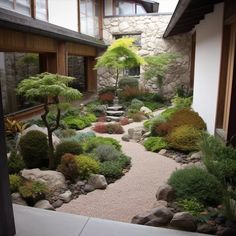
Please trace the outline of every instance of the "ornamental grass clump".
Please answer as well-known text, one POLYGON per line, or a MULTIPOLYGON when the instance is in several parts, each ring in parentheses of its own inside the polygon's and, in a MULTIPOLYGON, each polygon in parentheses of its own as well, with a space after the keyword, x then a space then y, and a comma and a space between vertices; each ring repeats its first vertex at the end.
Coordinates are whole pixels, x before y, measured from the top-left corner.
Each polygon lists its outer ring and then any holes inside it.
POLYGON ((192 199, 196 199, 197 201, 205 206, 216 206, 222 202, 223 193, 222 191, 222 187, 221 183, 217 180, 215 176, 212 175, 202 168, 192 167, 178 170, 172 173, 171 177, 169 178, 168 182, 174 189, 177 200, 192 199))

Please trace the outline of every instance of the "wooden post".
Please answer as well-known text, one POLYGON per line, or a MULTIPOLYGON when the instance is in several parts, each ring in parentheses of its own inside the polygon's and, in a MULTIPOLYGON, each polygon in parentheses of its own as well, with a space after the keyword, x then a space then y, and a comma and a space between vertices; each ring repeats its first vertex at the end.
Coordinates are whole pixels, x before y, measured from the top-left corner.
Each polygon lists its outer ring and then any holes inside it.
POLYGON ((92 57, 88 57, 86 58, 87 72, 87 91, 90 92, 96 92, 97 88, 97 74, 96 70, 94 70, 95 63, 95 59, 92 57))
POLYGON ((63 75, 67 75, 67 56, 68 58, 67 46, 65 42, 58 42, 57 57, 57 73, 63 75))
POLYGON ((14 236, 15 234, 15 226, 13 213, 13 209, 11 200, 11 196, 9 188, 9 178, 7 164, 6 146, 5 137, 4 117, 3 112, 2 97, 1 88, 1 84, 0 87, 0 147, 1 145, 0 152, 0 235, 3 236, 14 236))

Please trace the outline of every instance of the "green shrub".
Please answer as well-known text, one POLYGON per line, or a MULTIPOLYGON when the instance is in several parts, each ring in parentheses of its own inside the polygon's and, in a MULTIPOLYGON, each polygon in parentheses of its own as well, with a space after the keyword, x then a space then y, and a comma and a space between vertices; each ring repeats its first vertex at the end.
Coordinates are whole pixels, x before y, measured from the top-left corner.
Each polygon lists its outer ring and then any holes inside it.
POLYGON ((166 120, 166 121, 170 119, 174 113, 178 111, 178 108, 174 107, 170 108, 168 108, 159 115, 163 116, 161 117, 166 120))
POLYGON ((177 150, 184 151, 188 152, 193 151, 199 150, 199 143, 202 133, 201 131, 197 129, 192 126, 186 125, 184 125, 174 129, 167 137, 168 146, 177 150))
POLYGON ((188 108, 190 108, 192 104, 193 97, 181 97, 177 95, 172 99, 172 103, 174 106, 175 107, 179 109, 188 108))
POLYGON ((151 135, 154 136, 162 136, 166 135, 167 132, 165 130, 159 129, 158 128, 161 124, 165 124, 166 123, 166 119, 161 115, 160 115, 156 117, 151 120, 150 124, 149 128, 150 126, 151 135))
POLYGON ((49 163, 45 163, 46 161, 48 162, 48 146, 47 137, 44 133, 34 130, 36 131, 30 131, 21 137, 19 142, 20 152, 23 158, 25 164, 27 168, 31 169, 32 168, 38 168, 49 165, 47 164, 49 163))
POLYGON ((131 102, 131 104, 129 108, 132 109, 139 111, 142 106, 144 106, 144 103, 141 101, 137 99, 133 99, 131 102))
POLYGON ((151 101, 144 101, 144 106, 148 108, 153 111, 158 109, 162 107, 163 105, 159 103, 151 101))
POLYGON ((84 119, 88 121, 90 123, 96 122, 97 118, 94 114, 90 113, 87 113, 84 117, 84 119))
POLYGON ((35 181, 26 181, 23 185, 19 187, 19 193, 21 194, 22 198, 24 198, 29 205, 32 206, 37 202, 45 198, 46 193, 48 193, 48 190, 45 184, 41 182, 35 181))
POLYGON ((20 173, 18 172, 25 168, 25 164, 22 157, 19 153, 16 153, 16 151, 12 151, 8 160, 8 170, 10 174, 20 173))
POLYGON ((209 206, 214 206, 222 202, 222 187, 219 181, 214 176, 210 174, 206 171, 200 168, 194 167, 190 167, 192 168, 187 168, 175 171, 171 176, 167 182, 174 188, 176 196, 178 200, 191 199, 195 199, 204 205, 209 206))
POLYGON ((164 96, 158 93, 154 93, 152 97, 152 100, 159 103, 164 103, 165 102, 165 98, 163 97, 164 96))
POLYGON ((119 80, 119 88, 132 87, 138 87, 139 85, 139 83, 137 79, 132 77, 125 77, 119 80))
POLYGON ((88 106, 88 111, 92 112, 96 117, 99 117, 106 114, 106 107, 104 105, 100 105, 92 104, 88 106))
POLYGON ((68 154, 63 155, 61 159, 61 163, 58 167, 58 171, 60 171, 65 177, 67 179, 73 182, 79 177, 79 169, 74 155, 70 154, 66 153, 68 154))
POLYGON ((112 146, 111 145, 103 144, 104 145, 100 145, 93 150, 94 157, 101 162, 116 160, 121 156, 121 153, 112 146))
POLYGON ((64 141, 62 142, 56 146, 55 156, 56 158, 56 163, 59 164, 60 164, 62 156, 67 153, 74 154, 74 155, 78 155, 82 153, 83 151, 82 147, 80 143, 76 141, 64 141))
POLYGON ((110 182, 111 182, 122 177, 123 173, 122 167, 120 163, 116 161, 107 161, 102 163, 101 164, 101 168, 100 173, 105 176, 109 183, 110 182))
POLYGON ((161 150, 162 149, 168 148, 167 147, 167 143, 163 138, 159 137, 151 137, 147 138, 144 142, 144 146, 148 151, 157 152, 161 150))
POLYGON ((109 123, 106 125, 107 129, 107 132, 110 134, 123 134, 124 132, 124 130, 121 124, 116 122, 117 123, 109 123))
POLYGON ((82 132, 76 133, 77 134, 73 136, 68 138, 63 139, 63 141, 73 141, 80 142, 84 142, 90 138, 95 137, 96 137, 96 134, 94 132, 90 131, 86 132, 82 132))
POLYGON ((110 93, 110 92, 114 94, 115 92, 115 87, 110 86, 106 86, 108 87, 105 87, 99 90, 98 93, 100 95, 108 93, 110 93))
POLYGON ((184 199, 177 202, 177 205, 183 209, 183 211, 188 212, 192 215, 197 217, 201 214, 200 213, 204 211, 204 205, 202 203, 198 202, 199 201, 195 198, 191 199, 184 199))
POLYGON ((79 130, 84 129, 87 125, 84 120, 79 117, 73 116, 69 116, 63 119, 63 120, 70 129, 74 129, 79 130))
POLYGON ((59 129, 55 131, 56 136, 61 139, 65 138, 69 138, 76 135, 76 133, 77 135, 76 130, 72 129, 59 129))
POLYGON ((121 146, 118 141, 112 138, 106 137, 94 137, 89 139, 83 144, 83 148, 85 152, 89 153, 93 151, 94 149, 100 145, 111 145, 115 147, 117 151, 121 150, 121 146))
POLYGON ((117 162, 120 164, 120 165, 122 169, 126 168, 127 166, 131 165, 131 158, 130 157, 123 154, 118 158, 117 162))
POLYGON ((226 146, 215 138, 214 136, 210 136, 206 134, 202 136, 199 146, 203 154, 203 161, 207 169, 210 173, 214 175, 220 180, 222 184, 226 185, 230 184, 231 185, 236 185, 236 149, 230 146, 226 146))
POLYGON ((10 187, 10 189, 11 193, 18 192, 21 185, 22 185, 23 181, 21 177, 15 174, 11 174, 13 175, 9 175, 10 187))
POLYGON ((79 170, 79 177, 82 179, 87 179, 89 178, 91 174, 95 174, 99 173, 100 169, 100 163, 92 158, 92 157, 84 155, 78 155, 80 156, 76 156, 76 160, 79 170))

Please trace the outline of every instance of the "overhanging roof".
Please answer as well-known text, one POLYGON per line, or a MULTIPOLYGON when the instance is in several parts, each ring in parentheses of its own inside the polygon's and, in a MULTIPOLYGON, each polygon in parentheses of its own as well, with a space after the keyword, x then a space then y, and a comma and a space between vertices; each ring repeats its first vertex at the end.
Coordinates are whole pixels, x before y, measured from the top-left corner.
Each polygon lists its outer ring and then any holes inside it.
POLYGON ((141 3, 147 12, 147 13, 151 13, 158 12, 159 7, 159 3, 155 1, 149 0, 139 0, 141 1, 137 1, 141 3))
POLYGON ((100 48, 106 48, 106 46, 103 41, 97 39, 93 37, 86 35, 58 26, 39 20, 34 19, 12 11, 1 8, 0 9, 0 27, 13 29, 19 31, 31 33, 61 40, 71 42, 79 43, 94 46, 100 48))
POLYGON ((194 27, 194 26, 200 22, 200 20, 204 19, 205 14, 207 14, 214 11, 214 5, 220 2, 222 2, 225 0, 179 0, 179 1, 167 28, 164 34, 164 38, 167 37, 182 33, 185 33, 191 31, 194 27))

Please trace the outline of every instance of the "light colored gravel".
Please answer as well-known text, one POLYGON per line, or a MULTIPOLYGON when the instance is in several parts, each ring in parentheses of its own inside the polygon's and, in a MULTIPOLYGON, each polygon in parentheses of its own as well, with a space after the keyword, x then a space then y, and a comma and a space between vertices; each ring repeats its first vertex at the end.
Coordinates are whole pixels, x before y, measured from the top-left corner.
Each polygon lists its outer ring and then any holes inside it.
MULTIPOLYGON (((166 182, 171 173, 181 166, 173 160, 157 154, 146 151, 144 147, 138 143, 121 141, 123 152, 132 158, 132 166, 129 172, 119 180, 114 183, 109 185, 106 190, 97 190, 86 195, 79 196, 79 198, 72 201, 68 204, 64 204, 58 211, 82 215, 87 216, 107 219, 125 222, 130 222, 133 216, 149 209, 152 207, 155 201, 155 196, 158 186, 166 182)), ((128 128, 133 127, 141 126, 141 123, 133 123, 126 126, 125 128, 126 132, 128 128)), ((122 135, 101 135, 115 138, 120 141, 122 135)))

